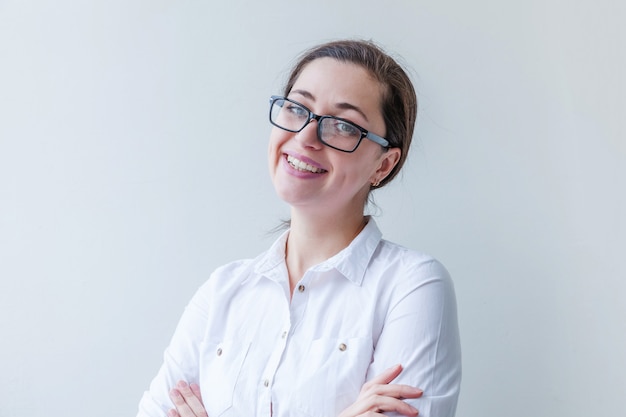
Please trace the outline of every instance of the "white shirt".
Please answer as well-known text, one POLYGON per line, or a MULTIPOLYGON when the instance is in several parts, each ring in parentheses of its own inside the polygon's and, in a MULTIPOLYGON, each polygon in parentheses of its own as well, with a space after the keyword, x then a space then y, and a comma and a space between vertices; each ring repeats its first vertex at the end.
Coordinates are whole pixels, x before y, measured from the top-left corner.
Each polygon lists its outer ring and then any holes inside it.
POLYGON ((173 406, 167 393, 180 380, 199 383, 208 417, 285 417, 290 416, 335 417, 355 401, 363 384, 394 364, 401 363, 405 368, 394 382, 412 385, 425 391, 421 398, 406 400, 419 410, 421 417, 452 417, 455 413, 461 378, 461 355, 453 284, 445 268, 433 258, 383 240, 374 220, 370 219, 367 225, 348 247, 328 260, 309 269, 297 285, 290 302, 289 283, 285 260, 286 232, 264 253, 255 259, 234 262, 217 269, 195 295, 187 306, 164 357, 164 363, 139 404, 139 417, 162 417, 173 406))

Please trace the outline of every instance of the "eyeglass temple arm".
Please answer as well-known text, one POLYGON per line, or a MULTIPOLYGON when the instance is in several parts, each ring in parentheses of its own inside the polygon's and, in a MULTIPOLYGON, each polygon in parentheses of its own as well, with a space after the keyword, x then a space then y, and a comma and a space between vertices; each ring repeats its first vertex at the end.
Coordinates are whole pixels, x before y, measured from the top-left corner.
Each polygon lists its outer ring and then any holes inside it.
POLYGON ((378 144, 386 148, 388 148, 390 144, 387 140, 371 132, 368 132, 365 136, 365 137, 378 144))

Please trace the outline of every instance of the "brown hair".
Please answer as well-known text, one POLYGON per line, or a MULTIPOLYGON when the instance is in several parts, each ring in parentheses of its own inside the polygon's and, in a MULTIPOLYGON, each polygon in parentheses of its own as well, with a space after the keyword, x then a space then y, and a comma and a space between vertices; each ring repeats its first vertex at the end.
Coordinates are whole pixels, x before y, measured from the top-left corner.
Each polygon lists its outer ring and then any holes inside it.
POLYGON ((302 54, 292 70, 284 90, 285 97, 289 94, 294 84, 306 65, 317 59, 329 57, 342 62, 352 63, 360 66, 369 71, 372 76, 386 88, 382 98, 381 109, 386 128, 386 138, 390 143, 390 147, 400 148, 401 152, 400 158, 397 164, 389 174, 376 188, 380 188, 392 180, 400 170, 406 159, 411 142, 417 113, 417 100, 414 88, 407 74, 399 64, 377 45, 371 41, 357 40, 341 40, 330 42, 313 47, 302 54))

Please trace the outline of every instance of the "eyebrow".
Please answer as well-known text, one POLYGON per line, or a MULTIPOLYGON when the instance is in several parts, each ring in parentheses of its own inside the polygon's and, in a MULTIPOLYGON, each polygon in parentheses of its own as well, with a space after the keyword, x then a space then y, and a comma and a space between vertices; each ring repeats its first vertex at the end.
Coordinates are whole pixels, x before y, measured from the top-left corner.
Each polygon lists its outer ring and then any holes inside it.
MULTIPOLYGON (((344 110, 352 110, 358 112, 368 123, 369 121, 365 114, 359 107, 349 103, 345 102, 341 102, 334 105, 338 108, 344 110)), ((298 89, 296 90, 292 90, 292 92, 300 95, 314 102, 315 102, 315 98, 309 91, 303 90, 298 89)))

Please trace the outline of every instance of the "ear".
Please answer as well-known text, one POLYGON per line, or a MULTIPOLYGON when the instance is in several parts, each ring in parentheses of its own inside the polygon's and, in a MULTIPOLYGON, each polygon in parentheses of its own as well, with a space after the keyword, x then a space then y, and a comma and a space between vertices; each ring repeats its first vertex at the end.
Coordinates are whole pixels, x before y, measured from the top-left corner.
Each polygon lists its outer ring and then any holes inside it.
POLYGON ((379 182, 383 181, 389 174, 397 164, 399 162, 401 155, 401 148, 388 148, 381 156, 380 163, 374 174, 375 180, 379 182))

